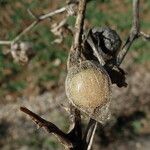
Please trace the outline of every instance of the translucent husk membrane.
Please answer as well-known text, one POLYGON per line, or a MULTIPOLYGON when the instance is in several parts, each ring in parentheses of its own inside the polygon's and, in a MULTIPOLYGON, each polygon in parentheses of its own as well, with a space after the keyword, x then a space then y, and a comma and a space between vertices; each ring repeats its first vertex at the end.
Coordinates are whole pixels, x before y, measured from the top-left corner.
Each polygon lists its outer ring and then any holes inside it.
POLYGON ((84 112, 89 116, 97 121, 101 123, 104 123, 109 119, 110 115, 109 104, 110 106, 110 97, 111 93, 110 84, 110 79, 107 73, 103 67, 91 61, 83 61, 77 66, 70 68, 67 75, 65 88, 66 86, 66 93, 68 98, 74 106, 75 106, 80 110, 84 112))

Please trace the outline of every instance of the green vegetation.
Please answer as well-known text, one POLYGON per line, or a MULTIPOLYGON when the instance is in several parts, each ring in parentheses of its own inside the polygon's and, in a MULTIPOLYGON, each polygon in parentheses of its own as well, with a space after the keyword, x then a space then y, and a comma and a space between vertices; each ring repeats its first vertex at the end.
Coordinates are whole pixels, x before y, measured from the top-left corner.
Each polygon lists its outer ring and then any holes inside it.
POLYGON ((142 127, 142 123, 138 120, 134 121, 133 121, 131 125, 133 128, 133 132, 136 134, 138 134, 140 130, 142 127))

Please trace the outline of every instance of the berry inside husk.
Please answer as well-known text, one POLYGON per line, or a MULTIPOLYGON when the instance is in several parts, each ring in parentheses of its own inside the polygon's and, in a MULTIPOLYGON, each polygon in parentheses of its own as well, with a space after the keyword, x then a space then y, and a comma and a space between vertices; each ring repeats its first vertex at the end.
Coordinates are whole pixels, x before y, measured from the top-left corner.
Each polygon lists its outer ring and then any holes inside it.
POLYGON ((89 61, 84 61, 78 66, 71 68, 68 73, 66 80, 66 93, 69 100, 79 109, 83 111, 90 116, 94 116, 95 111, 97 114, 98 112, 98 110, 106 104, 110 99, 110 81, 109 76, 108 76, 106 71, 101 67, 103 66, 98 66, 95 64, 89 61))

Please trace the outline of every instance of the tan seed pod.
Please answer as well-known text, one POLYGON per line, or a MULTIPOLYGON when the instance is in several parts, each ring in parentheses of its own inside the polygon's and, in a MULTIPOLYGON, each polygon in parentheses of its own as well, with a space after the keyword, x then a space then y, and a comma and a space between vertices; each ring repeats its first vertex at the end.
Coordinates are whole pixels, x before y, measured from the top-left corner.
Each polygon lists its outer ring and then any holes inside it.
POLYGON ((109 103, 110 99, 110 92, 111 94, 110 85, 110 79, 107 73, 102 66, 99 65, 99 66, 94 63, 90 61, 83 61, 82 63, 75 67, 70 68, 66 79, 66 93, 68 98, 72 103, 74 105, 79 109, 87 114, 92 118, 100 122, 104 119, 101 118, 102 109, 101 108, 105 109, 103 108, 109 103))

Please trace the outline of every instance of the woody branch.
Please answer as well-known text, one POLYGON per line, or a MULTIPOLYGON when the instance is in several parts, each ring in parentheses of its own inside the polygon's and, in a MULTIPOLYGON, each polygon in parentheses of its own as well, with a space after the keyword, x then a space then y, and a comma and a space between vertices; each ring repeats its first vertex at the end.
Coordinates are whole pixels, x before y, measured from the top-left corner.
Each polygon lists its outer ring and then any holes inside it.
POLYGON ((121 64, 129 50, 134 41, 138 38, 141 37, 145 38, 146 40, 150 40, 150 35, 146 34, 145 33, 141 31, 140 22, 140 0, 133 0, 133 21, 131 29, 128 37, 122 48, 122 49, 119 54, 117 58, 117 65, 119 66, 121 64))

